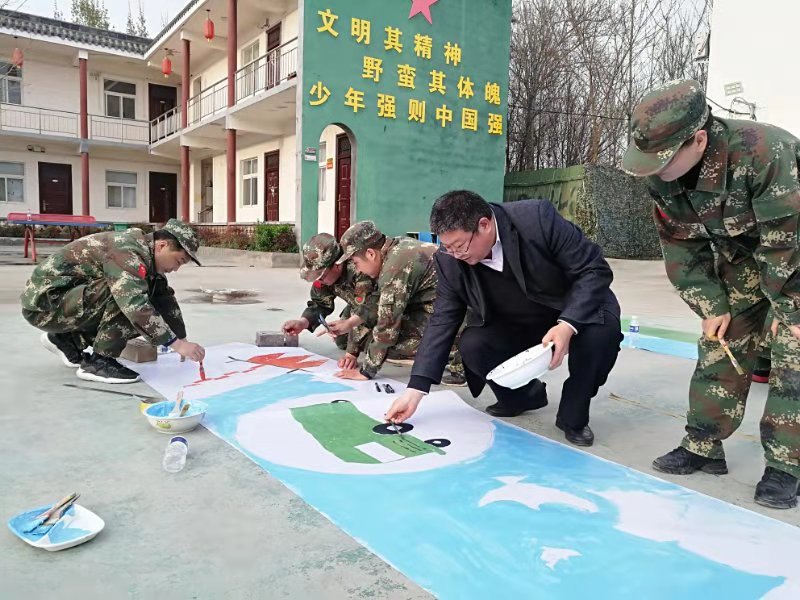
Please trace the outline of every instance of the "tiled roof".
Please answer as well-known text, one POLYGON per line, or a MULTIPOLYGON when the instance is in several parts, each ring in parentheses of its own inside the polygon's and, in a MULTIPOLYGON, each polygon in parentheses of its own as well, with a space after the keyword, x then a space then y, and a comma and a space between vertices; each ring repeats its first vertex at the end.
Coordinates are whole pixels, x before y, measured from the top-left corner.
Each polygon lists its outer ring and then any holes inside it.
POLYGON ((142 55, 148 50, 153 40, 109 30, 100 29, 30 14, 0 9, 0 27, 18 31, 22 34, 28 34, 55 37, 74 42, 142 55))
POLYGON ((153 40, 151 40, 151 45, 156 43, 177 23, 197 4, 203 0, 189 0, 182 10, 166 25, 163 27, 161 31, 156 34, 153 40))

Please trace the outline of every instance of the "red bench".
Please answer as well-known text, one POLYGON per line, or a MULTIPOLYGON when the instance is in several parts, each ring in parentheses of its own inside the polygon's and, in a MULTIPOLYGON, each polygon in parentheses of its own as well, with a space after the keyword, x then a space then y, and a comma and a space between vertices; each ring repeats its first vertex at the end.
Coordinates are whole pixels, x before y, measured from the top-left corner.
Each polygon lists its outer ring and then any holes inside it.
MULTIPOLYGON (((7 214, 7 223, 24 225, 24 257, 27 258, 29 243, 31 248, 31 257, 34 263, 37 259, 35 231, 35 226, 62 226, 70 228, 70 241, 74 240, 82 227, 88 228, 103 227, 109 224, 97 222, 95 217, 79 215, 47 214, 32 214, 17 212, 7 214)), ((39 243, 62 243, 58 240, 40 239, 39 243)))

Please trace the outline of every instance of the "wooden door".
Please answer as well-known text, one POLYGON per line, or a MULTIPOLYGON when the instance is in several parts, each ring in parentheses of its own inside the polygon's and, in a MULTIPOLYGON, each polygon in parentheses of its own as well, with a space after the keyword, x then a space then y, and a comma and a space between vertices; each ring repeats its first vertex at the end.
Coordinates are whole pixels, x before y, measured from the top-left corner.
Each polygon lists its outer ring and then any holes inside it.
POLYGON ((170 218, 177 218, 177 175, 173 173, 149 172, 149 221, 152 223, 166 223, 170 218))
POLYGON ((265 221, 279 221, 279 152, 273 152, 264 155, 265 173, 265 195, 265 221))
POLYGON ((351 202, 351 146, 349 138, 346 134, 339 134, 336 140, 336 226, 335 236, 339 240, 342 235, 350 226, 351 202))
POLYGON ((38 162, 40 214, 73 214, 72 189, 71 165, 67 164, 38 162))
POLYGON ((267 89, 279 84, 281 79, 280 70, 280 51, 273 51, 280 47, 281 43, 281 23, 272 28, 267 33, 267 63, 266 67, 267 75, 267 89))
POLYGON ((177 88, 149 83, 149 120, 153 120, 176 107, 177 103, 177 88))

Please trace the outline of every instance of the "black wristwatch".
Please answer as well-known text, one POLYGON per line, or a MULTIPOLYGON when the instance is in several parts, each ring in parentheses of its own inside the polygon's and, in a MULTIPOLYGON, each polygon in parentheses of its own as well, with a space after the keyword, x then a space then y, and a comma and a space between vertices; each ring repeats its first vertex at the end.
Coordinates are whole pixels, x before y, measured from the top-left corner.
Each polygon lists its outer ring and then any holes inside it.
POLYGON ((368 374, 370 373, 365 372, 364 368, 363 367, 359 369, 359 373, 365 377, 369 380, 373 379, 372 375, 368 374))

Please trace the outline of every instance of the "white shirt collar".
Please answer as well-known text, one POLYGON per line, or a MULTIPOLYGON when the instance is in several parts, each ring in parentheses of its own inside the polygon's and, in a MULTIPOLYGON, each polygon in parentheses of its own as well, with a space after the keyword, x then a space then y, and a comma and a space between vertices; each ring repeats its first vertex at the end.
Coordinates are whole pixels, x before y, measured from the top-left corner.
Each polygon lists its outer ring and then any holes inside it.
POLYGON ((494 270, 502 272, 503 268, 503 258, 502 245, 499 233, 499 229, 496 217, 493 212, 493 222, 496 232, 496 240, 491 250, 491 257, 480 261, 483 264, 494 270))

